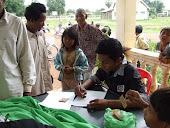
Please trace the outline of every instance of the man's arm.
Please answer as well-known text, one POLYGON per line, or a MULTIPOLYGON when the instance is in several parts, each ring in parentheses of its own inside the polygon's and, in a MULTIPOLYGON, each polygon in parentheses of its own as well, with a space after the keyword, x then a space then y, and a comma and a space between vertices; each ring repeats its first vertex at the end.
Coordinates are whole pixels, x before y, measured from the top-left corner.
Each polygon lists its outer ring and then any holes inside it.
POLYGON ((17 58, 19 65, 20 70, 21 70, 23 86, 24 86, 24 92, 28 92, 27 93, 31 92, 32 86, 33 85, 35 84, 36 78, 36 73, 34 61, 30 46, 27 34, 27 31, 25 25, 21 20, 18 27, 17 50, 17 58))
POLYGON ((101 77, 104 75, 104 71, 102 69, 98 69, 95 75, 94 75, 84 83, 80 86, 77 86, 75 89, 75 94, 78 96, 85 97, 86 93, 86 89, 87 89, 94 86, 96 84, 100 84, 101 82, 101 80, 105 79, 101 77))
MULTIPOLYGON (((116 109, 114 108, 124 109, 122 103, 121 104, 120 100, 114 100, 100 99, 96 99, 89 102, 91 103, 87 105, 88 108, 93 109, 105 109, 109 107, 109 108, 113 108, 116 109)), ((139 104, 132 103, 129 99, 128 99, 126 100, 127 106, 127 108, 144 108, 139 104)))

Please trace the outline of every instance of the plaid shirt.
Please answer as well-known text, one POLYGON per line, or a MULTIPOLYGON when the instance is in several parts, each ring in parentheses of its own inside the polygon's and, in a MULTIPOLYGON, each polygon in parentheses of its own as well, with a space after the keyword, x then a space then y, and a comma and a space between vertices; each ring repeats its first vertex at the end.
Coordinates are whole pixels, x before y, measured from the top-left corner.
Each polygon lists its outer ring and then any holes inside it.
POLYGON ((76 24, 72 26, 78 33, 79 42, 80 44, 79 43, 79 48, 82 49, 86 56, 88 60, 89 65, 89 69, 86 72, 92 71, 95 66, 96 60, 96 54, 95 52, 97 44, 98 43, 105 38, 109 38, 98 29, 91 25, 86 23, 81 33, 80 32, 78 25, 79 24, 76 24))

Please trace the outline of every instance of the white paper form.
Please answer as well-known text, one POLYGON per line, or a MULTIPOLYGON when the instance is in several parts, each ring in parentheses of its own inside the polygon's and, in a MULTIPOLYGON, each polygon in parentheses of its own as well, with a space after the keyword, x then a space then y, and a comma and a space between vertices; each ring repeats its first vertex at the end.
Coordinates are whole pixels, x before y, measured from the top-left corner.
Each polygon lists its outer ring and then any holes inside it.
POLYGON ((72 103, 75 96, 74 92, 59 92, 52 91, 48 93, 50 94, 45 98, 45 100, 39 103, 39 104, 49 108, 59 109, 63 109, 70 110, 71 106, 72 103), (60 102, 61 98, 62 100, 63 98, 67 98, 69 99, 65 102, 60 102))
POLYGON ((73 106, 77 106, 86 107, 87 105, 87 103, 88 105, 90 101, 96 99, 104 99, 104 98, 106 94, 106 92, 100 91, 95 91, 87 90, 86 89, 87 93, 85 98, 83 98, 79 96, 78 95, 72 103, 73 106))

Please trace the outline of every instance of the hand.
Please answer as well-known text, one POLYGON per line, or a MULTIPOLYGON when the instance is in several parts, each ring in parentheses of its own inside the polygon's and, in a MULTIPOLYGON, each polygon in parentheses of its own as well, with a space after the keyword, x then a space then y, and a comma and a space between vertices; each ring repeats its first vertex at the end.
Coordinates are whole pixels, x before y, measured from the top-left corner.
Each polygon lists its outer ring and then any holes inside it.
POLYGON ((82 96, 80 97, 85 98, 87 93, 85 88, 82 86, 77 86, 74 90, 74 91, 77 96, 82 96))
POLYGON ((125 97, 126 96, 132 103, 139 105, 137 106, 144 108, 146 105, 147 107, 147 104, 141 97, 138 91, 130 90, 126 93, 125 97))
POLYGON ((66 68, 66 72, 69 74, 73 72, 74 71, 73 67, 67 66, 69 67, 64 67, 66 68))
POLYGON ((163 56, 162 58, 162 62, 166 64, 169 64, 170 63, 167 58, 167 56, 163 56))
POLYGON ((31 92, 25 92, 24 91, 23 96, 31 96, 32 95, 31 92))
POLYGON ((65 74, 69 74, 73 72, 73 70, 74 72, 73 67, 68 66, 64 66, 62 69, 65 74))
POLYGON ((162 62, 163 53, 160 53, 159 56, 159 61, 162 62))
POLYGON ((90 109, 104 109, 108 107, 108 100, 104 99, 94 99, 96 100, 92 100, 91 99, 90 104, 89 104, 86 106, 90 109))

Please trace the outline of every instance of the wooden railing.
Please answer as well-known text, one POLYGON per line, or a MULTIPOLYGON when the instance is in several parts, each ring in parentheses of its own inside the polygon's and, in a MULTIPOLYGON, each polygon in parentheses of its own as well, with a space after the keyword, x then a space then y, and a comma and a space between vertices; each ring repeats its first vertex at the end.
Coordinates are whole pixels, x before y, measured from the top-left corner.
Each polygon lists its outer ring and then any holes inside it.
POLYGON ((158 65, 162 70, 162 81, 160 86, 161 88, 164 87, 168 87, 168 80, 169 76, 170 64, 168 64, 160 63, 159 58, 158 60, 159 56, 159 53, 149 51, 133 48, 129 50, 125 53, 127 60, 131 62, 136 66, 138 60, 139 62, 140 60, 141 68, 146 69, 146 64, 149 64, 151 67, 151 72, 150 72, 152 75, 152 83, 151 87, 150 92, 151 93, 157 89, 158 88, 157 81, 157 71, 158 65))

